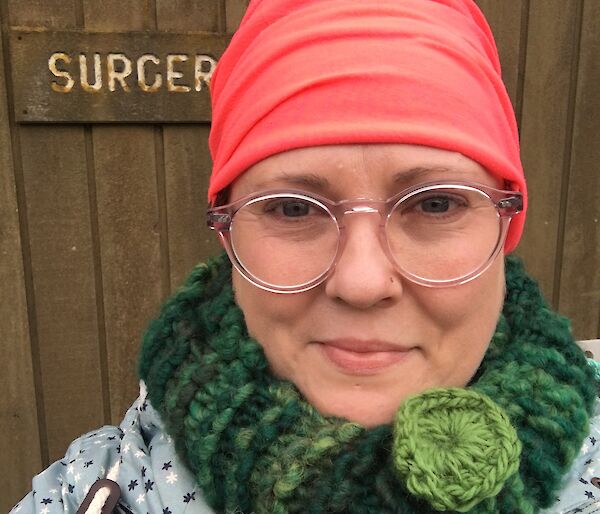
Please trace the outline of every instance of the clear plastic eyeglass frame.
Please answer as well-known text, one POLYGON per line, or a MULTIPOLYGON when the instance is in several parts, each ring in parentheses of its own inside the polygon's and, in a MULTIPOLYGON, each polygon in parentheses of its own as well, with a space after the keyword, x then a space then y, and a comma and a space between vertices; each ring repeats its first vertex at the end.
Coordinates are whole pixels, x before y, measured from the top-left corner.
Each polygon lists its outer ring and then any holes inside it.
POLYGON ((334 270, 345 245, 345 230, 344 217, 348 214, 366 213, 379 215, 379 237, 382 249, 397 271, 408 280, 426 287, 448 287, 466 283, 478 277, 487 270, 502 249, 511 219, 523 209, 523 198, 520 192, 498 189, 482 184, 457 181, 431 182, 408 188, 384 201, 362 198, 334 202, 322 196, 291 189, 270 190, 249 195, 229 204, 208 208, 207 213, 207 226, 217 232, 233 265, 252 284, 264 290, 276 293, 298 293, 314 288, 326 280, 334 270), (386 226, 391 214, 398 205, 422 193, 431 192, 442 189, 477 192, 486 196, 497 211, 499 227, 497 243, 487 259, 471 272, 445 280, 432 280, 414 274, 402 268, 394 257, 387 239, 386 226), (338 231, 338 241, 335 253, 327 269, 309 281, 291 286, 283 286, 266 282, 251 273, 239 258, 232 243, 231 232, 236 213, 244 207, 265 200, 274 200, 278 198, 295 199, 311 203, 327 212, 336 223, 338 231))

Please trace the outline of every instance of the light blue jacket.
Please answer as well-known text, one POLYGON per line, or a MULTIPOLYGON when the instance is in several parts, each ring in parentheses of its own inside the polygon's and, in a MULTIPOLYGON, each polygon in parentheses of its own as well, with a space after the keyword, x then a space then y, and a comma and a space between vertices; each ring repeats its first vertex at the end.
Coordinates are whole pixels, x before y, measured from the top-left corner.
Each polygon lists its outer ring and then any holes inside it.
MULTIPOLYGON (((163 425, 158 415, 147 401, 145 387, 142 382, 140 396, 128 411, 119 427, 107 426, 78 438, 69 447, 64 458, 56 462, 33 479, 31 492, 17 504, 9 514, 53 514, 76 513, 93 484, 101 478, 109 477, 120 485, 121 495, 116 512, 127 514, 215 514, 204 501, 201 493, 192 476, 176 455, 172 440, 162 429, 163 425)), ((544 511, 543 514, 585 514, 600 513, 600 403, 597 402, 594 416, 591 422, 590 433, 564 482, 564 486, 554 506, 544 511)))

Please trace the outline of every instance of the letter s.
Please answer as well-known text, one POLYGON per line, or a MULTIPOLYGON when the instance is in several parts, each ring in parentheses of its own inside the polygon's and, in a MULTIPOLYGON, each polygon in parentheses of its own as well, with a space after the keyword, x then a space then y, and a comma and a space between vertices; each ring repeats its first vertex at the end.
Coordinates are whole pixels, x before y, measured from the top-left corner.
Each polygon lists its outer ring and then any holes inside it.
POLYGON ((54 76, 67 79, 65 84, 60 84, 54 81, 52 82, 51 87, 55 92, 64 93, 69 93, 72 89, 75 82, 68 71, 57 69, 57 61, 61 60, 67 64, 71 63, 71 58, 67 54, 58 52, 51 55, 49 61, 49 69, 54 76))

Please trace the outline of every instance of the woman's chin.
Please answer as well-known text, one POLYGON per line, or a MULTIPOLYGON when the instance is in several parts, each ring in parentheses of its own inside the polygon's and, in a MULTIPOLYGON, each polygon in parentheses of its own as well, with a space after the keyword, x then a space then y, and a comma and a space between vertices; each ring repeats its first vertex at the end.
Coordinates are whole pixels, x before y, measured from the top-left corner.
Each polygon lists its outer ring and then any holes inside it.
POLYGON ((398 358, 378 355, 363 356, 340 354, 328 355, 321 345, 309 345, 306 352, 301 355, 305 358, 296 360, 293 367, 294 372, 275 372, 279 377, 293 382, 304 397, 321 415, 343 418, 368 428, 392 422, 401 403, 408 397, 421 392, 432 385, 425 377, 434 375, 425 371, 421 352, 414 348, 398 358))
POLYGON ((398 392, 394 395, 384 394, 379 390, 362 387, 360 383, 346 388, 327 388, 328 393, 313 394, 302 391, 306 398, 322 415, 342 418, 368 428, 391 423, 399 407, 406 397, 411 396, 415 392, 398 392))

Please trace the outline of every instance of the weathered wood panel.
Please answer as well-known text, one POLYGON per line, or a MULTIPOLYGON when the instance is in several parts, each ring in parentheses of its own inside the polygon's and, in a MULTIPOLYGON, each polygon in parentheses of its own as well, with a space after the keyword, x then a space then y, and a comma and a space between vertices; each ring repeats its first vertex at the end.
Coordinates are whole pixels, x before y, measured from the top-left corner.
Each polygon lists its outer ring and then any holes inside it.
POLYGON ((174 31, 178 32, 187 31, 199 32, 198 31, 218 32, 222 23, 221 18, 221 0, 156 0, 157 22, 159 31, 174 31))
POLYGON ((136 361, 140 338, 147 323, 156 310, 162 297, 160 235, 153 127, 94 127, 93 133, 99 232, 104 293, 104 305, 110 389, 112 423, 118 423, 125 411, 137 394, 136 361))
POLYGON ((598 63, 598 54, 600 47, 600 2, 584 2, 581 35, 581 44, 578 67, 571 165, 569 177, 560 292, 560 309, 572 319, 574 333, 576 337, 585 339, 598 337, 600 333, 600 175, 598 168, 600 157, 600 146, 597 141, 600 130, 600 103, 598 99, 598 85, 600 81, 600 67, 598 63))
POLYGON ((15 117, 18 122, 56 122, 60 123, 123 122, 207 122, 212 118, 208 83, 216 62, 225 48, 225 37, 212 34, 196 34, 144 32, 92 32, 77 30, 45 31, 26 29, 11 30, 11 58, 15 97, 15 117))
POLYGON ((216 237, 205 225, 205 213, 207 204, 206 195, 211 166, 211 162, 206 143, 209 127, 167 127, 164 132, 167 194, 167 203, 169 230, 169 249, 171 276, 171 285, 173 289, 179 286, 195 264, 204 260, 210 255, 216 255, 221 249, 216 237))
POLYGON ((249 3, 249 0, 226 0, 225 7, 226 5, 226 27, 227 33, 233 33, 237 28, 245 12, 249 3))
POLYGON ((113 31, 122 31, 151 30, 155 28, 155 17, 154 2, 150 0, 78 0, 83 2, 84 24, 86 29, 113 31))
POLYGON ((3 0, 8 2, 8 10, 9 14, 8 18, 10 26, 22 26, 52 28, 72 28, 78 25, 76 4, 81 0, 3 0))
POLYGON ((29 490, 32 476, 42 468, 42 462, 38 426, 37 407, 28 319, 25 281, 23 265, 17 196, 13 163, 11 135, 9 124, 6 84, 4 78, 4 55, 2 38, 0 38, 0 124, 0 328, 0 353, 3 363, 0 378, 0 425, 3 435, 0 439, 0 469, 7 470, 3 474, 3 492, 0 496, 0 512, 6 512, 29 490))
MULTIPOLYGON (((154 135, 154 126, 94 126, 92 130, 98 212, 98 226, 101 254, 108 370, 110 386, 110 407, 112 423, 117 423, 138 393, 136 363, 141 334, 160 303, 162 296, 160 218, 158 207, 154 135)), ((155 29, 155 13, 147 0, 101 0, 83 0, 85 29, 101 31, 155 29)))
POLYGON ((169 250, 168 216, 167 207, 167 197, 165 180, 165 161, 164 150, 163 127, 158 125, 154 127, 155 164, 157 195, 158 221, 157 226, 159 234, 161 257, 160 255, 161 269, 161 293, 162 299, 167 299, 171 290, 170 273, 169 250))
POLYGON ((84 138, 82 128, 57 127, 20 127, 21 149, 43 147, 45 151, 23 152, 23 170, 27 208, 36 312, 36 327, 40 343, 39 347, 46 416, 49 459, 54 460, 61 457, 73 436, 88 431, 89 427, 103 423, 102 386, 101 382, 94 268, 86 171, 84 138))
MULTIPOLYGON (((35 308, 35 330, 39 344, 39 354, 46 426, 47 455, 50 461, 60 457, 73 437, 104 421, 101 383, 94 269, 90 232, 90 220, 83 129, 78 127, 21 127, 19 131, 27 212, 31 267, 35 308)), ((72 5, 66 10, 64 0, 51 0, 39 5, 35 2, 11 2, 10 17, 33 25, 46 26, 48 10, 52 11, 51 26, 73 26, 78 21, 72 5)))
MULTIPOLYGON (((206 207, 206 192, 212 164, 207 143, 210 125, 202 125, 190 126, 180 125, 178 126, 163 126, 162 134, 164 166, 158 168, 165 174, 165 195, 168 226, 168 245, 169 283, 172 290, 177 288, 189 273, 194 265, 220 249, 214 237, 207 228, 204 221, 204 215, 206 207)), ((191 31, 218 30, 224 25, 221 1, 180 0, 175 2, 167 0, 157 0, 157 30, 191 31), (187 16, 180 16, 183 11, 187 16)))
POLYGON ((561 0, 531 0, 527 46, 527 62, 525 70, 521 130, 521 153, 530 193, 530 201, 525 232, 518 252, 524 259, 530 271, 538 279, 548 301, 554 300, 556 276, 560 263, 560 254, 557 250, 562 240, 563 222, 561 212, 561 198, 567 187, 572 125, 573 103, 580 19, 581 13, 579 2, 565 2, 561 0))
POLYGON ((527 13, 529 0, 475 0, 478 5, 484 13, 493 31, 501 61, 503 78, 514 107, 519 115, 521 98, 520 81, 520 72, 522 67, 524 47, 527 34, 527 13))

